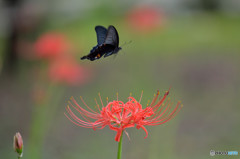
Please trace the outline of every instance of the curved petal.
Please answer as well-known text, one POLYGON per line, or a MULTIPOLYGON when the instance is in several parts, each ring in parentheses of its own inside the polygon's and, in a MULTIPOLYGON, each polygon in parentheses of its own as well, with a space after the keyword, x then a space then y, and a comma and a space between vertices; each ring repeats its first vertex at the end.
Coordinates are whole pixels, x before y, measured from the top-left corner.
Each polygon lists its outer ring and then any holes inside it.
POLYGON ((146 135, 144 138, 145 140, 148 136, 148 131, 147 130, 144 126, 140 125, 137 125, 136 128, 139 129, 141 128, 145 131, 146 135))

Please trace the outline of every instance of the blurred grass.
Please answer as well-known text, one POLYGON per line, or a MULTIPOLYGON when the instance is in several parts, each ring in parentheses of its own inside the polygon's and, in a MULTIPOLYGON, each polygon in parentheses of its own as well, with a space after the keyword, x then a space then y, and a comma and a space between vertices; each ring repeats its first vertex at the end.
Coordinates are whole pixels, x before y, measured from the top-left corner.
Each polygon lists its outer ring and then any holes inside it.
POLYGON ((116 26, 119 32, 120 36, 120 45, 130 40, 134 41, 130 45, 123 48, 128 52, 129 56, 136 56, 130 52, 137 52, 138 57, 141 56, 156 54, 157 55, 161 54, 161 56, 181 54, 185 53, 189 54, 198 53, 198 52, 193 50, 203 50, 204 55, 204 49, 219 51, 220 54, 225 52, 221 50, 232 51, 238 51, 240 48, 240 44, 239 40, 240 34, 238 30, 240 26, 240 17, 231 17, 219 14, 216 15, 198 15, 187 17, 175 17, 167 19, 164 26, 157 32, 152 33, 148 34, 135 33, 127 27, 126 22, 124 18, 116 18, 114 17, 106 19, 97 16, 91 17, 82 23, 82 21, 77 21, 67 25, 59 29, 61 31, 65 33, 75 42, 76 46, 80 45, 82 48, 84 53, 87 53, 91 47, 93 47, 96 43, 96 37, 94 29, 94 26, 98 25, 102 25, 107 27, 110 23, 116 26))
MULTIPOLYGON (((111 24, 117 27, 120 37, 120 45, 131 40, 132 43, 123 47, 123 52, 126 52, 130 56, 135 56, 144 58, 151 55, 162 56, 174 56, 178 55, 181 56, 185 54, 192 54, 201 52, 203 54, 208 53, 209 50, 223 54, 228 51, 237 54, 240 49, 240 33, 238 30, 240 27, 240 17, 229 16, 221 14, 203 14, 181 17, 166 17, 166 21, 159 31, 148 34, 144 34, 133 32, 126 24, 126 18, 118 15, 111 14, 108 12, 99 11, 89 15, 80 20, 76 20, 61 26, 55 24, 59 23, 53 20, 47 27, 46 25, 47 30, 53 30, 65 33, 74 44, 81 52, 76 56, 81 56, 87 54, 92 47, 96 45, 96 37, 94 29, 95 25, 102 25, 106 27, 111 24)), ((5 42, 4 37, 0 37, 0 58, 3 59, 5 42)))

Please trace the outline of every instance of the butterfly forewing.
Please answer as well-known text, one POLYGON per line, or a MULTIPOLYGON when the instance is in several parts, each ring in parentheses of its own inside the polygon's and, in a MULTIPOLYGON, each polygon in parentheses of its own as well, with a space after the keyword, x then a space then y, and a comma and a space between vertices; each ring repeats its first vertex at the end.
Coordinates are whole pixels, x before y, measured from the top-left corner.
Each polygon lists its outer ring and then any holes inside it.
POLYGON ((103 44, 106 38, 107 33, 107 29, 105 27, 101 26, 96 26, 95 29, 97 36, 98 45, 99 45, 103 44))
POLYGON ((104 44, 108 44, 113 45, 116 47, 118 47, 119 43, 119 39, 117 31, 115 27, 111 25, 111 26, 108 27, 106 38, 104 44))

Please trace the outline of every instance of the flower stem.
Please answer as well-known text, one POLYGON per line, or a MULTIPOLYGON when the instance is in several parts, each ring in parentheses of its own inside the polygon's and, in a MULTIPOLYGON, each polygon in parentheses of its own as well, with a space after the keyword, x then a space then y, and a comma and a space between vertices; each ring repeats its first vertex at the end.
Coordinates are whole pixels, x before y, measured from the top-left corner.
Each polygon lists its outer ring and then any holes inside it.
POLYGON ((117 159, 121 159, 122 149, 122 142, 123 134, 122 132, 119 143, 118 144, 118 152, 117 159))

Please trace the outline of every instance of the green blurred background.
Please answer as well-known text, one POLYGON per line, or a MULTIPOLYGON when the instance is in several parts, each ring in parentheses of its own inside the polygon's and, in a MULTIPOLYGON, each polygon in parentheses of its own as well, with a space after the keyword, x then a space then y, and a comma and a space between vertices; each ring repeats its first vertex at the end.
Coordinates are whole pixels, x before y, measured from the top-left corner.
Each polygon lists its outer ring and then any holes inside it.
MULTIPOLYGON (((76 100, 80 95, 91 108, 95 108, 94 98, 98 98, 98 91, 104 100, 108 96, 110 101, 116 99, 116 92, 119 92, 119 99, 126 102, 130 92, 138 100, 143 89, 143 97, 141 103, 144 108, 155 92, 159 89, 162 96, 171 86, 170 97, 173 102, 182 101, 184 107, 174 119, 162 125, 153 127, 147 127, 149 134, 148 138, 144 140, 145 132, 134 128, 127 130, 130 136, 130 142, 125 135, 123 141, 123 159, 158 159, 162 158, 181 159, 191 158, 200 159, 212 158, 209 154, 210 150, 229 151, 240 151, 240 126, 239 100, 240 90, 240 53, 240 3, 236 1, 199 0, 145 1, 88 1, 84 0, 36 1, 6 0, 0 3, 0 137, 0 158, 17 158, 12 148, 13 136, 18 131, 22 134, 24 142, 24 150, 23 159, 50 159, 54 158, 63 159, 97 159, 116 158, 117 152, 117 144, 114 140, 115 133, 107 128, 96 131, 75 126, 63 115, 68 100, 72 95, 76 100), (41 37, 52 33, 56 33, 62 36, 69 47, 63 52, 72 58, 76 66, 84 69, 85 73, 79 73, 81 82, 76 81, 72 83, 61 79, 57 81, 49 77, 49 68, 53 59, 38 58, 35 47, 41 37), (89 53, 92 47, 97 44, 95 29, 96 24, 106 26, 113 25, 117 28, 121 45, 132 40, 130 44, 123 46, 123 50, 116 55, 94 61, 81 61, 80 57, 89 53)), ((78 72, 68 74, 71 70, 62 76, 74 77, 78 72)), ((236 158, 239 156, 215 156, 215 158, 236 158)), ((45 47, 49 43, 40 45, 40 49, 45 47)), ((61 48, 64 42, 56 46, 61 48)))

